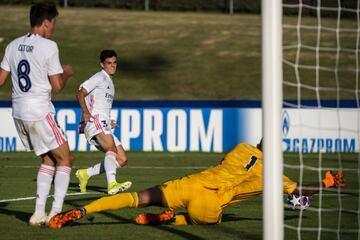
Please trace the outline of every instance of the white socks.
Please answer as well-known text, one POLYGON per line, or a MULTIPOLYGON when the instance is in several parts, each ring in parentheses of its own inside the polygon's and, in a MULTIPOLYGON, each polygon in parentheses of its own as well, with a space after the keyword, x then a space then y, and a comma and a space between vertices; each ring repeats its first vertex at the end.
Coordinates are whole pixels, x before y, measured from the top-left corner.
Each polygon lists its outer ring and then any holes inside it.
POLYGON ((43 212, 45 213, 46 202, 49 194, 55 170, 55 167, 46 165, 45 164, 41 164, 39 169, 38 172, 37 179, 37 183, 36 202, 35 211, 43 212))
MULTIPOLYGON (((36 202, 35 211, 45 212, 46 203, 50 190, 55 171, 55 167, 46 165, 42 163, 38 171, 37 180, 37 189, 36 196, 37 194, 36 202)), ((68 188, 70 177, 71 168, 64 166, 59 166, 56 168, 56 172, 54 184, 54 199, 51 211, 61 212, 63 205, 64 199, 68 188)))
POLYGON ((62 209, 65 196, 66 195, 69 184, 70 178, 71 168, 66 166, 58 166, 56 169, 56 173, 54 183, 54 199, 51 212, 52 211, 54 211, 59 213, 62 209))
POLYGON ((107 182, 109 184, 113 182, 116 182, 116 170, 119 166, 119 165, 116 160, 116 153, 112 152, 113 151, 109 151, 105 153, 104 166, 106 172, 107 182))

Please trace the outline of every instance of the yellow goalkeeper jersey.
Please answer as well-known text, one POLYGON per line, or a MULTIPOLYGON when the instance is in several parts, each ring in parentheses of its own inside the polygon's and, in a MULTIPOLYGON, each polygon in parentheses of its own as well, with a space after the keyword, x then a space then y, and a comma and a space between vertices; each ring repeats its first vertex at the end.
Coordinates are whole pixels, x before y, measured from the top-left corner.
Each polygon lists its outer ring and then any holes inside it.
MULTIPOLYGON (((228 153, 220 163, 216 166, 200 172, 186 176, 187 182, 191 182, 194 184, 199 184, 208 189, 216 190, 221 198, 223 207, 249 198, 261 194, 263 186, 262 169, 263 165, 262 152, 252 145, 245 143, 239 143, 233 150, 228 153)), ((296 182, 291 181, 288 177, 284 176, 283 178, 284 184, 284 192, 289 193, 293 192, 297 186, 296 182)))

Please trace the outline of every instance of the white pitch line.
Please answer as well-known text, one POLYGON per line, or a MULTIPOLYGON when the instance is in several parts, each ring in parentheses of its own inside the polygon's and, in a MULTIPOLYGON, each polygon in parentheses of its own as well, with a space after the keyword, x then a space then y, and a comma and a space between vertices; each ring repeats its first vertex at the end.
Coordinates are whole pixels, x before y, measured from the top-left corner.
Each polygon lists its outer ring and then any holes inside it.
MULTIPOLYGON (((32 197, 23 197, 19 198, 7 199, 0 200, 0 203, 9 202, 23 201, 28 200, 32 200, 37 198, 34 196, 32 197)), ((85 195, 97 195, 104 194, 106 193, 94 192, 87 192, 81 193, 83 192, 79 192, 75 193, 67 193, 66 196, 70 196, 85 195)), ((53 197, 53 195, 49 195, 48 198, 53 197)))
MULTIPOLYGON (((0 203, 10 202, 23 201, 36 199, 36 197, 32 196, 34 197, 23 197, 19 198, 7 199, 0 200, 0 203)), ((97 192, 87 192, 81 193, 83 192, 78 192, 76 193, 67 193, 66 196, 71 196, 88 195, 105 195, 105 193, 97 192)), ((323 196, 338 196, 338 194, 334 194, 328 193, 327 194, 323 194, 323 196)), ((350 195, 342 193, 341 195, 344 196, 350 196, 350 195)), ((48 198, 51 197, 53 197, 53 195, 49 195, 48 198)))
MULTIPOLYGON (((124 168, 135 169, 206 169, 213 166, 175 166, 171 167, 167 166, 127 166, 124 168)), ((11 166, 5 165, 1 166, 0 164, 0 169, 3 168, 22 168, 26 169, 31 168, 37 168, 40 166, 11 166)), ((76 169, 81 168, 86 168, 89 166, 73 166, 72 168, 76 169)))

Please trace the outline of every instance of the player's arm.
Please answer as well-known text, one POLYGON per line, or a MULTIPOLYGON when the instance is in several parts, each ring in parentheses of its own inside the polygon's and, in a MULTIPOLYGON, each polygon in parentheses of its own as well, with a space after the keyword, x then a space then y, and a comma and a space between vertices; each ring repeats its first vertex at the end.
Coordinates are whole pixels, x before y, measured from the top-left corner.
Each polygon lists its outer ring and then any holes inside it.
POLYGON ((319 192, 321 188, 340 187, 346 186, 345 185, 345 180, 342 171, 338 171, 335 173, 330 172, 332 171, 327 171, 325 175, 325 177, 321 183, 316 183, 299 186, 290 194, 309 196, 310 196, 319 192))
POLYGON ((77 91, 76 97, 82 110, 82 115, 84 123, 86 123, 90 120, 91 116, 91 115, 87 107, 86 103, 85 98, 88 93, 86 89, 82 87, 77 91))
POLYGON ((7 71, 1 68, 0 69, 0 87, 5 84, 7 78, 10 72, 7 71))
POLYGON ((49 80, 53 90, 58 93, 59 91, 60 93, 65 86, 67 81, 74 73, 72 66, 67 64, 64 64, 63 66, 62 64, 63 72, 62 74, 57 74, 49 76, 49 80))

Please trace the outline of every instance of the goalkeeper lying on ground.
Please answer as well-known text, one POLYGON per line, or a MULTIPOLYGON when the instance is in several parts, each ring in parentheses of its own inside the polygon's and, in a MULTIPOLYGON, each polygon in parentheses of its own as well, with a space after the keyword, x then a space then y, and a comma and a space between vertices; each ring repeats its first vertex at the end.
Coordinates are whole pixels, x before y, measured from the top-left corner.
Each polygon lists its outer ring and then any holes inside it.
MULTIPOLYGON (((160 206, 170 209, 159 214, 144 213, 136 216, 136 223, 141 224, 145 224, 172 223, 177 225, 186 224, 213 224, 220 223, 224 208, 231 204, 235 204, 261 194, 262 192, 262 144, 261 142, 255 147, 246 143, 242 143, 238 145, 230 152, 225 157, 218 165, 197 173, 191 174, 178 179, 168 181, 158 186, 139 192, 122 193, 112 196, 102 197, 81 208, 71 210, 59 214, 55 216, 49 221, 48 226, 52 228, 60 228, 67 224, 77 220, 88 214, 103 211, 125 208, 140 208, 150 206, 160 206), (188 210, 186 215, 174 214, 173 208, 184 208, 188 210)), ((342 172, 338 172, 334 174, 328 171, 322 183, 316 183, 305 186, 299 186, 286 176, 283 177, 284 187, 284 192, 289 194, 304 195, 309 196, 320 191, 321 187, 327 188, 332 187, 340 187, 344 186, 344 181, 342 172)))

